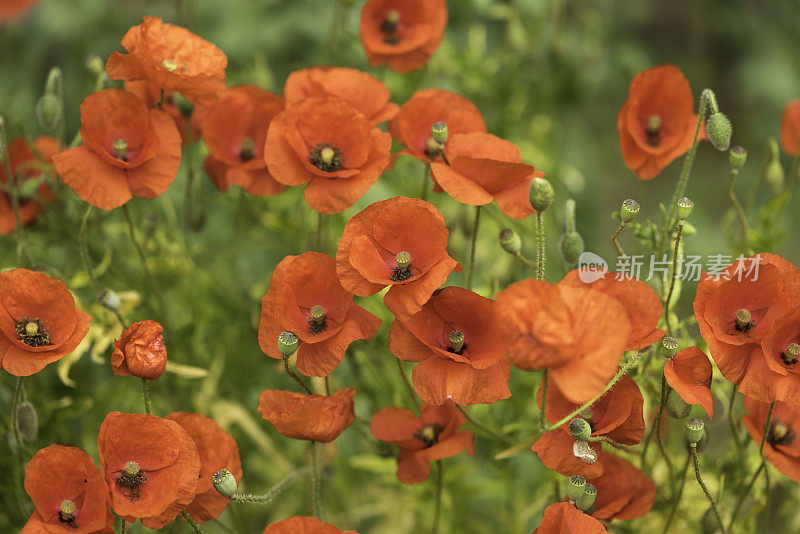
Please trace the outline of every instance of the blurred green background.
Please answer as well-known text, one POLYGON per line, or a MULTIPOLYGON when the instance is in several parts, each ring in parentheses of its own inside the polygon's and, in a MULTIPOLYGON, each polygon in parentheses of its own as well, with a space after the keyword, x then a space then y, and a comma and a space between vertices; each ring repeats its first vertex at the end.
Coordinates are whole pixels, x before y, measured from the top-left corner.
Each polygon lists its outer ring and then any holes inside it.
MULTIPOLYGON (((548 213, 549 279, 557 282, 568 268, 555 251, 564 223, 563 201, 574 197, 578 207, 578 227, 589 249, 611 259, 609 236, 617 224, 610 215, 627 196, 642 201, 641 217, 660 221, 659 202, 668 202, 683 160, 674 163, 644 189, 622 161, 615 122, 633 74, 649 66, 672 62, 684 71, 697 98, 704 87, 712 88, 734 127, 734 140, 751 154, 736 189, 743 199, 759 181, 769 137, 778 137, 783 104, 800 95, 800 3, 793 1, 676 0, 672 1, 614 0, 449 0, 449 23, 444 41, 425 69, 405 75, 369 68, 358 38, 358 15, 363 2, 340 0, 177 0, 44 0, 16 22, 0 27, 0 109, 11 134, 40 135, 34 110, 51 66, 63 69, 68 140, 79 130, 79 104, 96 82, 83 63, 91 53, 104 58, 120 47, 122 34, 150 13, 186 27, 219 46, 229 56, 228 84, 254 83, 278 93, 292 70, 325 63, 366 69, 388 84, 395 102, 402 103, 417 89, 435 87, 452 90, 472 100, 484 114, 489 131, 519 144, 527 162, 544 171, 557 190, 557 202, 548 213)), ((130 294, 128 320, 157 318, 163 322, 170 361, 193 367, 167 373, 153 385, 155 414, 192 410, 210 415, 234 435, 242 452, 245 491, 259 493, 308 461, 306 445, 278 435, 255 411, 261 389, 294 387, 275 362, 261 354, 256 337, 259 304, 274 266, 286 255, 308 251, 317 217, 304 204, 300 187, 273 198, 250 198, 234 188, 222 196, 202 174, 203 147, 186 148, 182 170, 167 195, 155 200, 136 199, 130 203, 167 308, 166 317, 155 317, 157 306, 148 290, 121 213, 95 213, 89 227, 91 259, 100 265, 99 285, 130 294), (201 174, 193 183, 188 178, 193 169, 201 174)), ((78 254, 78 231, 85 206, 65 187, 58 198, 26 232, 34 264, 65 281, 95 317, 86 352, 49 367, 27 380, 27 395, 39 412, 40 433, 25 454, 52 443, 80 446, 96 458, 96 434, 109 410, 141 411, 139 381, 110 375, 108 343, 120 332, 113 315, 96 305, 78 254)), ((391 318, 377 295, 358 302, 385 320, 375 340, 356 343, 331 378, 334 389, 355 386, 357 422, 325 451, 324 503, 331 523, 365 533, 409 533, 427 530, 432 516, 432 483, 404 487, 395 480, 392 450, 371 439, 366 422, 379 407, 407 402, 386 339, 391 318)), ((476 433, 476 457, 446 460, 442 532, 531 532, 553 499, 554 476, 529 452, 504 460, 491 459, 503 446, 476 433)), ((728 156, 703 143, 687 191, 696 206, 691 222, 698 231, 685 242, 687 254, 729 253, 728 156)), ((531 274, 500 249, 495 235, 509 224, 522 233, 526 253, 533 255, 533 218, 518 224, 492 206, 483 220, 477 256, 476 290, 484 295, 531 274)), ((267 523, 292 515, 310 515, 307 487, 299 481, 268 506, 231 506, 208 532, 260 532, 267 523)), ((489 406, 476 406, 470 413, 521 438, 534 432, 536 374, 513 371, 511 399, 489 406)), ((758 243, 798 264, 800 243, 792 233, 800 221, 800 209, 758 211, 775 196, 763 186, 754 193, 750 218, 758 243)), ((372 202, 400 194, 418 196, 424 166, 413 158, 402 158, 354 207, 329 220, 326 252, 333 253, 344 221, 372 202)), ((451 230, 450 254, 466 264, 471 211, 444 195, 431 195, 451 230)), ((17 529, 32 510, 26 496, 21 504, 8 475, 0 492, 0 532, 17 529)), ((706 507, 696 487, 688 487, 683 510, 673 528, 694 530, 706 507)), ((615 532, 638 532, 658 528, 664 514, 654 512, 642 520, 612 524, 615 532)), ((757 523, 764 532, 797 532, 798 517, 771 521, 757 523)), ((14 266, 14 236, 0 238, 0 267, 14 266)), ((0 378, 0 405, 8 406, 15 379, 4 372, 0 378)), ((799 495, 792 482, 782 479, 790 495, 772 508, 774 515, 799 495)), ((692 285, 683 289, 682 314, 690 312, 692 285)), ((627 251, 645 253, 626 232, 622 239, 627 251)), ((14 471, 6 448, 0 457, 3 473, 14 471)), ((642 376, 646 397, 656 387, 642 376)), ((724 453, 724 430, 720 430, 718 454, 724 453)), ((464 284, 463 275, 452 275, 449 283, 464 284)), ((178 532, 188 530, 177 523, 164 530, 178 532)), ((790 158, 780 155, 788 173, 790 158)), ((128 532, 145 532, 138 524, 128 532)))

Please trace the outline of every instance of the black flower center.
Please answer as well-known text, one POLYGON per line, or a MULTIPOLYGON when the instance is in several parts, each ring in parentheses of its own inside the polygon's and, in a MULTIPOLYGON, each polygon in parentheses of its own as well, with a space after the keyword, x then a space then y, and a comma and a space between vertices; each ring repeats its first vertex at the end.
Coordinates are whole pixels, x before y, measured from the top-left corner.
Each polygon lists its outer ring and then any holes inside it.
POLYGON ((34 347, 46 346, 51 344, 50 337, 42 320, 38 318, 24 317, 16 323, 15 327, 19 340, 28 345, 34 347))
POLYGON ((438 443, 438 439, 444 428, 439 422, 435 422, 419 429, 419 430, 413 437, 422 441, 425 443, 425 447, 428 448, 438 443))
POLYGON ((131 501, 137 500, 141 495, 141 486, 147 479, 146 474, 141 470, 136 462, 130 461, 126 463, 124 468, 115 482, 119 488, 121 493, 125 494, 127 491, 127 495, 131 501))
POLYGON ((776 418, 773 417, 767 437, 767 441, 774 446, 789 446, 793 444, 796 439, 797 435, 790 425, 783 422, 776 418))
POLYGON ((400 22, 400 13, 396 10, 391 10, 386 15, 380 26, 381 31, 384 33, 384 43, 392 45, 396 45, 399 41, 399 37, 396 33, 400 22))
POLYGON ((245 138, 240 142, 239 157, 242 162, 246 162, 252 160, 255 154, 255 150, 254 141, 250 138, 245 138))
POLYGON ((438 157, 440 157, 444 145, 436 141, 433 137, 429 137, 426 142, 425 149, 425 153, 429 160, 433 161, 438 157))
POLYGON ((327 143, 318 143, 312 150, 310 160, 313 165, 326 172, 331 172, 338 171, 341 167, 343 163, 343 158, 341 150, 337 146, 327 143))

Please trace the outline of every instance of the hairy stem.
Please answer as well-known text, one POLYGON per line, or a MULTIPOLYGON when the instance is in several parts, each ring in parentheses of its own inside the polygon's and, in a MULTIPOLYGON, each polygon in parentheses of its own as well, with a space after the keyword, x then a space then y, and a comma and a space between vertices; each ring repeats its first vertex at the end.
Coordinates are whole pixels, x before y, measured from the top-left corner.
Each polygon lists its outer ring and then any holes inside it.
POLYGON ((150 398, 149 386, 148 382, 146 378, 142 378, 142 393, 145 409, 145 410, 148 415, 152 413, 151 409, 150 398))
POLYGON ((739 169, 732 168, 728 188, 728 195, 738 219, 742 234, 741 238, 742 246, 742 252, 746 254, 748 250, 748 225, 746 215, 741 205, 736 196, 734 187, 736 178, 739 173, 739 169))
POLYGON ((467 277, 467 289, 471 290, 472 289, 474 273, 475 260, 477 241, 477 237, 479 226, 481 210, 481 206, 476 206, 475 211, 475 215, 472 232, 469 262, 467 277))
POLYGON ((419 411, 419 403, 418 398, 413 387, 408 378, 403 367, 400 358, 396 359, 398 369, 401 376, 405 385, 405 388, 408 394, 412 404, 416 411, 419 411))
POLYGON ((283 357, 283 361, 284 367, 285 372, 293 379, 310 395, 314 394, 313 392, 291 368, 287 357, 283 357))
MULTIPOLYGON (((188 514, 185 510, 181 510, 181 514, 183 518, 187 521, 195 533, 203 533, 205 532, 188 514)), ((163 89, 162 92, 163 94, 163 89)))
POLYGON ((543 212, 536 212, 536 219, 537 241, 537 280, 545 280, 546 268, 545 234, 543 212))
POLYGON ((621 245, 618 240, 620 235, 626 226, 626 222, 620 222, 620 224, 617 228, 612 234, 610 238, 612 244, 615 248, 617 252, 618 256, 624 256, 625 254, 623 249, 621 245))
POLYGON ((672 501, 670 511, 666 519, 662 533, 663 534, 667 534, 674 518, 685 486, 686 476, 691 459, 691 453, 687 453, 686 461, 680 477, 681 481, 677 491, 672 497, 672 501))
POLYGON ((307 466, 290 473, 280 481, 273 486, 267 493, 261 495, 243 494, 234 494, 231 498, 232 501, 242 503, 250 503, 265 504, 270 502, 278 495, 282 492, 294 481, 311 473, 313 467, 307 466))
POLYGON ((726 534, 727 531, 725 527, 721 516, 714 500, 703 481, 699 465, 698 456, 696 448, 696 444, 690 444, 690 453, 695 473, 695 476, 699 485, 709 502, 712 510, 719 524, 719 526, 723 533, 726 534))
POLYGON ((310 441, 310 448, 312 476, 312 505, 313 515, 319 519, 324 521, 324 511, 322 505, 322 500, 321 496, 322 492, 320 475, 317 461, 316 442, 314 441, 310 441))
POLYGON ((677 277, 679 252, 684 222, 682 219, 679 223, 676 234, 672 258, 671 277, 669 288, 666 299, 664 302, 664 312, 667 329, 667 336, 672 333, 669 310, 671 301, 675 286, 675 282, 677 277))

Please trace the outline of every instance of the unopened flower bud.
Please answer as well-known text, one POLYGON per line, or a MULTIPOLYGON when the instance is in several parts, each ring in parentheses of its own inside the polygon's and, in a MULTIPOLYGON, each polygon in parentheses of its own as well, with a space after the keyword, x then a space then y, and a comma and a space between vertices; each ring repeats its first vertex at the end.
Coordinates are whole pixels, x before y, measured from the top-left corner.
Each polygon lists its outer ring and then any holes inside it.
POLYGON ((775 158, 770 161, 765 171, 765 179, 775 195, 779 194, 782 193, 785 187, 785 173, 779 159, 775 158))
POLYGON ((22 401, 17 408, 17 426, 20 433, 25 440, 29 442, 34 441, 38 433, 38 415, 33 405, 28 401, 22 401))
POLYGON ((575 475, 570 478, 567 487, 567 494, 570 500, 576 501, 583 495, 586 484, 586 480, 580 475, 575 475))
POLYGON ((167 351, 164 341, 162 325, 155 321, 147 320, 134 323, 122 331, 120 337, 114 341, 114 350, 111 357, 112 371, 114 375, 133 376, 151 380, 159 378, 166 368, 167 360, 167 351))
POLYGON ((433 139, 437 142, 442 145, 447 141, 448 137, 448 129, 446 123, 440 121, 433 124, 431 128, 431 132, 433 139))
POLYGON ((715 148, 721 151, 727 151, 730 145, 732 130, 730 121, 725 115, 720 112, 716 112, 711 114, 706 123, 706 132, 709 139, 715 148))
POLYGON ((704 434, 704 424, 702 420, 696 418, 692 418, 687 421, 686 426, 686 437, 690 444, 695 445, 701 440, 704 434))
POLYGON ((212 483, 214 487, 219 493, 225 497, 230 498, 235 494, 238 488, 238 484, 233 475, 228 469, 223 468, 212 475, 212 483))
POLYGON ((627 199, 623 201, 620 211, 620 220, 625 223, 629 223, 633 221, 637 216, 640 210, 640 206, 639 203, 632 199, 627 199))
POLYGON ((729 154, 729 160, 731 168, 738 170, 742 168, 746 162, 747 154, 747 150, 738 144, 730 149, 729 154))
POLYGON ((110 289, 104 289, 99 295, 98 300, 101 305, 106 308, 113 312, 119 312, 121 305, 121 300, 118 294, 114 291, 110 289))
POLYGON ((597 496, 597 489, 593 484, 587 483, 584 487, 584 492, 582 496, 577 500, 575 504, 577 508, 584 512, 591 508, 593 505, 597 496))
POLYGON ((505 251, 511 254, 517 254, 521 251, 522 243, 521 238, 517 232, 510 228, 504 228, 499 234, 498 239, 501 246, 505 251))
POLYGON ((299 338, 293 333, 288 331, 284 331, 279 334, 277 342, 278 349, 281 355, 285 358, 290 356, 296 352, 299 344, 299 338))
POLYGON ((548 209, 552 203, 555 195, 553 187, 548 180, 540 177, 534 177, 530 189, 530 201, 535 211, 542 212, 548 209))
POLYGON ((85 58, 84 65, 87 69, 91 73, 96 76, 100 75, 104 71, 105 65, 101 57, 97 54, 92 53, 85 58))
POLYGON ((36 107, 36 113, 37 119, 41 127, 48 132, 53 132, 58 124, 60 116, 60 109, 59 102, 55 94, 51 93, 45 93, 38 101, 36 107))
POLYGON ((720 527, 719 521, 717 519, 716 515, 711 508, 708 508, 704 514, 701 521, 701 532, 704 534, 713 534, 719 531, 720 527))
POLYGON ((588 422, 581 418, 573 418, 568 425, 568 430, 571 436, 577 440, 587 441, 590 436, 592 431, 588 422))
POLYGON ((677 338, 667 336, 662 338, 661 345, 663 355, 666 359, 670 359, 676 355, 679 344, 677 338))
POLYGON ((693 202, 687 197, 683 197, 678 201, 677 206, 677 214, 679 219, 683 221, 688 219, 693 209, 693 202))
POLYGON ((690 406, 677 392, 673 390, 669 392, 667 405, 667 409, 670 416, 675 419, 683 419, 689 414, 690 406))
POLYGON ((560 251, 566 263, 571 264, 577 262, 584 249, 584 242, 582 236, 577 232, 567 232, 562 237, 559 246, 560 251))

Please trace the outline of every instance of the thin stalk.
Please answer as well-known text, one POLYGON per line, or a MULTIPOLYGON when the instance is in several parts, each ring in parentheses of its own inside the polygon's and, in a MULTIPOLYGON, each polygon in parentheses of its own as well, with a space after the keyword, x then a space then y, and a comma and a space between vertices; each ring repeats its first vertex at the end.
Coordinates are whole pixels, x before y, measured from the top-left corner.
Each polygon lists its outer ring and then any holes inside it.
MULTIPOLYGON (((15 233, 17 244, 17 262, 19 266, 26 267, 31 263, 27 253, 27 249, 23 226, 21 219, 19 196, 17 185, 17 181, 11 171, 7 150, 3 162, 4 168, 7 179, 7 188, 10 193, 15 221, 16 226, 15 233)), ((0 129, 4 126, 0 123, 0 129)))
POLYGON ((625 254, 623 249, 621 245, 618 240, 620 235, 626 226, 626 222, 622 221, 615 231, 612 234, 610 238, 612 244, 615 248, 617 252, 618 256, 624 256, 625 254))
POLYGON ((737 389, 736 383, 731 383, 732 387, 730 397, 728 408, 728 420, 733 438, 736 444, 740 456, 741 458, 743 450, 742 448, 742 444, 733 414, 733 410, 736 397, 737 389))
POLYGON ((127 223, 130 236, 139 257, 143 271, 147 280, 151 294, 154 294, 158 300, 159 308, 163 320, 166 309, 162 293, 157 286, 156 281, 147 265, 146 257, 141 244, 137 238, 135 232, 135 227, 127 203, 121 207, 127 223))
MULTIPOLYGON (((181 510, 181 514, 183 518, 187 521, 195 533, 202 533, 206 532, 187 514, 186 510, 181 510)), ((162 92, 163 94, 163 89, 162 92)))
MULTIPOLYGON (((728 187, 728 195, 733 207, 740 225, 742 234, 742 252, 747 253, 748 247, 748 225, 746 215, 741 205, 736 196, 734 187, 736 179, 739 173, 739 169, 732 168, 728 187)), ((798 161, 796 157, 794 161, 798 161)))
POLYGON ((678 225, 673 253, 670 284, 666 299, 664 303, 664 312, 667 329, 667 335, 671 335, 672 331, 669 309, 675 286, 675 282, 677 277, 679 252, 684 222, 682 219, 678 225))
POLYGON ((10 431, 13 435, 18 449, 22 447, 22 442, 19 430, 18 419, 18 406, 22 397, 22 393, 25 379, 24 375, 17 378, 15 389, 12 399, 10 418, 10 431))
POLYGON ((467 289, 471 290, 472 288, 474 272, 475 258, 477 241, 477 237, 479 226, 481 210, 481 206, 476 206, 475 212, 475 216, 473 225, 471 243, 468 269, 467 276, 467 289))
POLYGON ((437 460, 436 465, 437 465, 435 497, 434 512, 434 516, 431 530, 432 534, 438 534, 441 511, 441 499, 443 483, 443 468, 441 460, 437 460))
POLYGON ((691 454, 687 452, 687 458, 683 469, 681 473, 681 482, 676 494, 673 494, 671 508, 663 529, 661 534, 667 534, 674 518, 681 498, 687 477, 686 476, 691 459, 691 454))
POLYGON ((759 454, 763 457, 763 451, 769 431, 772 417, 775 405, 775 402, 771 402, 769 410, 767 420, 766 420, 760 445, 759 450, 759 454))
POLYGON ((322 507, 321 492, 322 494, 320 476, 318 466, 316 448, 316 442, 310 441, 311 466, 312 470, 312 505, 313 515, 319 519, 324 521, 324 511, 322 507))
POLYGON ((429 185, 430 179, 430 164, 426 164, 423 176, 420 194, 420 198, 425 201, 427 200, 428 192, 430 188, 429 185))
POLYGON ((696 444, 690 444, 690 453, 697 481, 703 492, 707 498, 711 506, 713 512, 719 524, 719 526, 723 533, 726 534, 727 531, 725 527, 721 516, 714 500, 703 481, 700 470, 696 448, 696 444))
POLYGON ((755 482, 762 469, 765 469, 766 465, 766 460, 762 459, 762 461, 757 469, 752 476, 745 489, 740 495, 732 511, 731 517, 728 524, 728 530, 732 529, 738 514, 747 496, 750 495, 755 482))
POLYGON ((537 247, 537 280, 545 280, 546 268, 545 234, 543 212, 536 212, 537 247))
POLYGON ((405 385, 405 388, 408 394, 412 404, 417 412, 419 410, 419 403, 418 398, 413 387, 408 378, 403 368, 402 363, 400 359, 396 359, 397 367, 405 385))
POLYGON ((93 210, 93 206, 91 204, 87 204, 87 208, 83 217, 79 233, 79 250, 82 264, 88 275, 93 293, 96 297, 98 293, 97 283, 96 279, 89 255, 88 245, 86 232, 91 214, 93 210))
POLYGON ((661 420, 663 415, 664 405, 666 404, 671 391, 669 387, 667 386, 664 374, 662 372, 662 389, 663 395, 661 404, 655 424, 656 436, 656 442, 667 467, 671 490, 674 492, 674 471, 672 463, 667 451, 662 437, 661 420))
POLYGON ((309 395, 313 395, 313 392, 291 368, 289 364, 288 357, 283 357, 283 361, 284 367, 285 372, 301 386, 309 395))
POLYGON ((524 256, 521 252, 518 252, 513 255, 528 267, 535 270, 537 269, 537 267, 536 263, 524 256))
POLYGON ((543 372, 542 392, 541 409, 540 407, 539 422, 540 430, 544 431, 547 425, 546 417, 545 416, 547 395, 548 385, 548 371, 546 368, 543 372))
POLYGON ((513 444, 514 440, 510 437, 472 418, 465 408, 460 405, 456 404, 457 409, 465 416, 468 422, 485 433, 497 439, 509 444, 513 444))
POLYGON ((127 523, 122 517, 118 517, 119 523, 119 531, 118 529, 119 534, 124 534, 126 533, 127 523))
POLYGON ((165 94, 165 90, 161 88, 160 93, 159 101, 157 104, 158 109, 162 109, 163 107, 164 100, 165 94))
POLYGON ((313 472, 311 466, 307 466, 296 470, 289 474, 276 484, 266 493, 261 495, 245 494, 234 494, 231 498, 232 501, 240 503, 266 504, 272 501, 278 495, 282 492, 294 481, 313 472))
POLYGON ((587 442, 597 442, 604 443, 617 449, 627 452, 633 452, 630 447, 620 444, 605 436, 592 436, 588 438, 587 442))
POLYGON ((148 382, 146 378, 142 378, 142 394, 146 413, 149 415, 152 414, 150 400, 150 395, 148 382))

